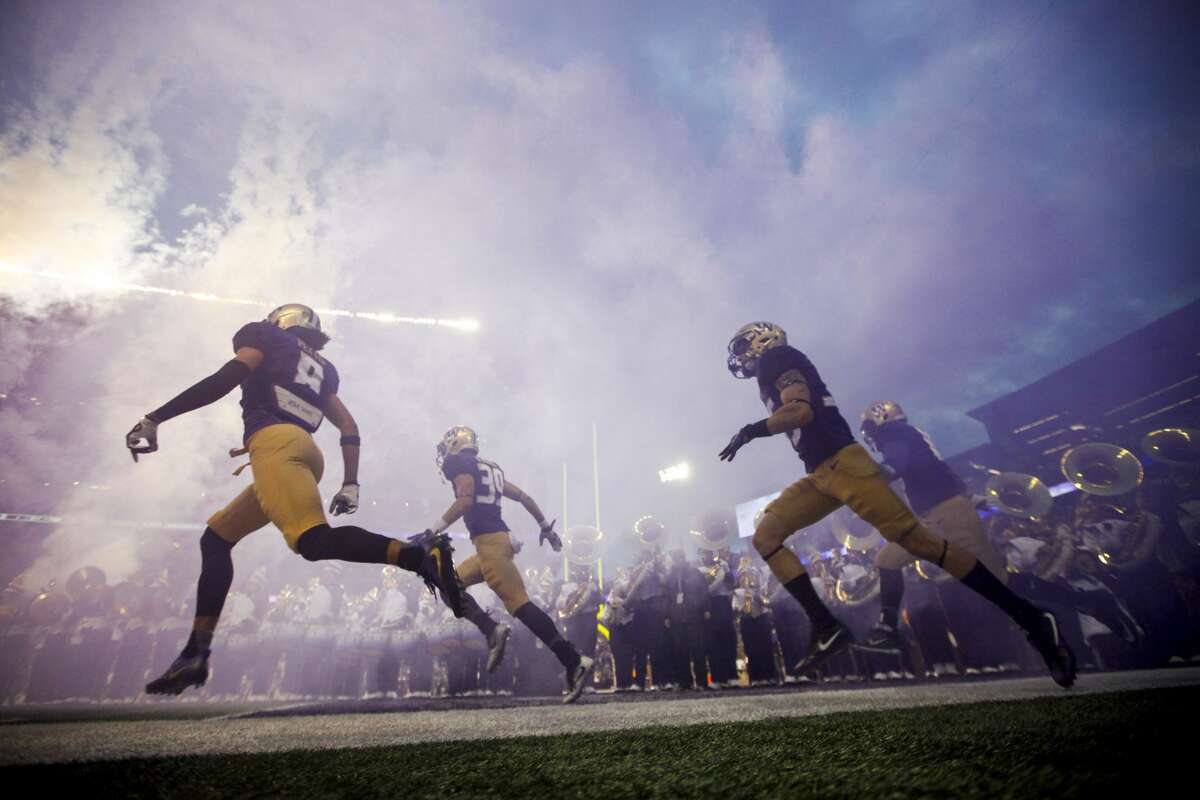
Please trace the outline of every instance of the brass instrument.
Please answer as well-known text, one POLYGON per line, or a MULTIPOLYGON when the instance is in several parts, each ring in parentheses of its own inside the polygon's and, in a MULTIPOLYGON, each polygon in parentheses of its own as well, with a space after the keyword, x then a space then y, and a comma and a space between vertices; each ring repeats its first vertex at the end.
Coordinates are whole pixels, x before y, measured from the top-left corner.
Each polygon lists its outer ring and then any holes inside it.
POLYGON ((698 537, 697 548, 713 552, 717 552, 731 546, 737 540, 736 521, 731 514, 721 511, 713 511, 704 515, 699 522, 699 530, 690 531, 693 535, 698 537))
POLYGON ((584 601, 587 597, 591 588, 590 575, 578 581, 575 589, 563 601, 558 612, 560 619, 568 619, 579 613, 584 601))
POLYGON ((1190 468, 1200 468, 1200 429, 1165 428, 1153 431, 1147 434, 1141 439, 1140 448, 1147 455, 1162 463, 1177 467, 1190 468))
POLYGON ((574 526, 565 531, 563 551, 567 561, 571 564, 579 566, 590 567, 601 559, 601 542, 604 534, 599 530, 590 526, 574 526))
POLYGON ((620 605, 615 608, 615 624, 626 625, 634 618, 635 612, 628 607, 628 601, 636 592, 658 564, 659 556, 651 556, 640 567, 628 590, 625 592, 620 605))
POLYGON ((872 563, 865 565, 851 561, 838 564, 838 575, 833 587, 833 595, 846 607, 857 607, 873 600, 880 592, 880 572, 872 563))
POLYGON ((760 616, 764 609, 761 594, 761 577, 758 570, 754 566, 749 556, 743 557, 739 565, 737 588, 740 592, 740 602, 734 610, 747 616, 760 616))
POLYGON ((914 570, 921 580, 930 581, 936 583, 945 583, 954 580, 952 576, 942 568, 938 567, 934 564, 918 559, 914 565, 914 570))
POLYGON ((862 520, 847 507, 843 506, 833 513, 830 518, 831 524, 835 538, 846 549, 861 552, 866 552, 882 544, 884 540, 878 531, 862 520))
POLYGON ((1083 540, 1086 550, 1093 552, 1103 565, 1115 571, 1132 569, 1144 564, 1153 553, 1155 548, 1147 546, 1147 537, 1157 536, 1157 529, 1150 516, 1144 512, 1104 499, 1102 494, 1083 498, 1076 510, 1076 530, 1083 540))
POLYGON ((666 537, 665 528, 662 522, 650 515, 646 515, 635 521, 634 532, 642 545, 647 548, 653 549, 662 545, 666 537))
POLYGON ((1043 482, 1035 476, 1014 472, 1001 472, 992 474, 985 487, 985 493, 991 505, 1005 514, 1028 519, 1043 517, 1051 508, 1053 500, 1049 490, 1043 482))
POLYGON ((1060 466, 1065 477, 1080 490, 1090 495, 1111 496, 1126 494, 1139 486, 1144 478, 1144 471, 1138 458, 1129 450, 1112 444, 1092 442, 1074 447, 1066 451, 1061 459, 1060 466))

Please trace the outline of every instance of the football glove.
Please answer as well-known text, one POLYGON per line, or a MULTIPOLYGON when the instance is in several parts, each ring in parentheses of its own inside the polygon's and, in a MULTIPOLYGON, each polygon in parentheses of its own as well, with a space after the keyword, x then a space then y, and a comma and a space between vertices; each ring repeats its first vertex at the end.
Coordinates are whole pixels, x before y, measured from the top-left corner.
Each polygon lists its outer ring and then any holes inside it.
POLYGON ((553 530, 556 520, 542 524, 539 539, 539 546, 549 542, 554 552, 559 552, 562 548, 562 542, 558 534, 553 530))
POLYGON ((343 514, 351 514, 356 511, 359 505, 359 485, 356 483, 347 483, 342 486, 340 491, 333 497, 329 509, 331 513, 335 516, 343 514))
POLYGON ((150 453, 157 451, 157 424, 148 418, 144 417, 126 434, 126 445, 129 450, 134 461, 138 462, 138 455, 150 453))
POLYGON ((728 444, 719 454, 719 460, 731 462, 740 448, 755 438, 770 436, 766 426, 766 419, 758 422, 743 426, 731 439, 728 444))

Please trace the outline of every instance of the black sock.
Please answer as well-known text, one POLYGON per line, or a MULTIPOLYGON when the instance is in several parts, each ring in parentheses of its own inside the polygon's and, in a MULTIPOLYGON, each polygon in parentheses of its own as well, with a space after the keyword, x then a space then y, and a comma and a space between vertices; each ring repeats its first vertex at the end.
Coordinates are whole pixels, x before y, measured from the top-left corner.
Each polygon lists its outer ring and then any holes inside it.
POLYGON ((232 582, 234 570, 231 552, 233 545, 221 538, 210 528, 206 528, 200 539, 201 561, 201 570, 197 585, 196 617, 219 617, 232 582))
POLYGON ((1004 585, 978 560, 969 573, 961 579, 962 583, 992 602, 1011 617, 1019 626, 1028 631, 1037 625, 1042 615, 1038 609, 1004 585))
POLYGON ((815 630, 824 630, 836 624, 836 620, 816 593, 809 576, 805 573, 785 583, 784 587, 803 607, 815 630))
POLYGON ((208 653, 211 649, 211 644, 213 637, 213 632, 209 631, 201 631, 193 629, 193 630, 181 654, 184 657, 189 658, 202 653, 208 653))
POLYGON ((309 561, 336 560, 358 563, 388 564, 387 551, 393 540, 389 538, 352 525, 340 526, 335 529, 324 523, 303 532, 297 545, 297 550, 302 557, 309 561))
POLYGON ((572 643, 562 638, 557 628, 551 619, 539 608, 532 602, 527 602, 514 612, 514 617, 520 621, 548 647, 568 670, 574 669, 578 665, 580 658, 578 652, 572 643))
POLYGON ((490 637, 497 626, 496 622, 480 607, 475 599, 468 593, 463 592, 464 607, 466 612, 466 618, 471 622, 486 636, 490 637))
POLYGON ((903 576, 901 570, 879 569, 880 578, 881 622, 894 628, 897 627, 899 609, 904 589, 903 576))

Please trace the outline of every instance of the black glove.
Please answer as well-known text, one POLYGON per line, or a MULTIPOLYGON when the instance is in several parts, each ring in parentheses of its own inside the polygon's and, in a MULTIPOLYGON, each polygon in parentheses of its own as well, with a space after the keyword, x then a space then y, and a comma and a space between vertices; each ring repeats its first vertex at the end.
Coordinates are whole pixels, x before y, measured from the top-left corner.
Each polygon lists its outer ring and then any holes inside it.
POLYGON ((557 533, 553 530, 556 520, 542 524, 539 539, 539 547, 548 541, 554 552, 559 552, 562 548, 562 543, 560 538, 557 533))
POLYGON ((157 451, 157 423, 144 416, 126 435, 126 445, 129 450, 134 461, 138 462, 138 454, 145 454, 157 451))
POLYGON ((732 461, 738 450, 753 439, 770 435, 765 420, 743 426, 731 439, 729 443, 719 454, 719 459, 725 461, 732 461))

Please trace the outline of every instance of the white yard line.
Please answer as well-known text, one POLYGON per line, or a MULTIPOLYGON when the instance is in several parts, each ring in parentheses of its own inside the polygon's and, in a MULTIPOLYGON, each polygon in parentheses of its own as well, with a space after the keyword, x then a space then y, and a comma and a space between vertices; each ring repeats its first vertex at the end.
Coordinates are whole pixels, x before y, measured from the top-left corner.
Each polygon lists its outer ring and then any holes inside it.
MULTIPOLYGON (((730 693, 660 701, 604 702, 585 697, 578 706, 540 705, 511 708, 250 718, 19 724, 0 726, 0 766, 153 757, 357 748, 441 741, 472 740, 757 720, 762 719, 1062 696, 1068 694, 1044 677, 969 683, 904 685, 850 690, 800 690, 793 693, 747 694, 730 693)), ((1200 667, 1083 676, 1070 694, 1087 694, 1200 684, 1200 667)))

